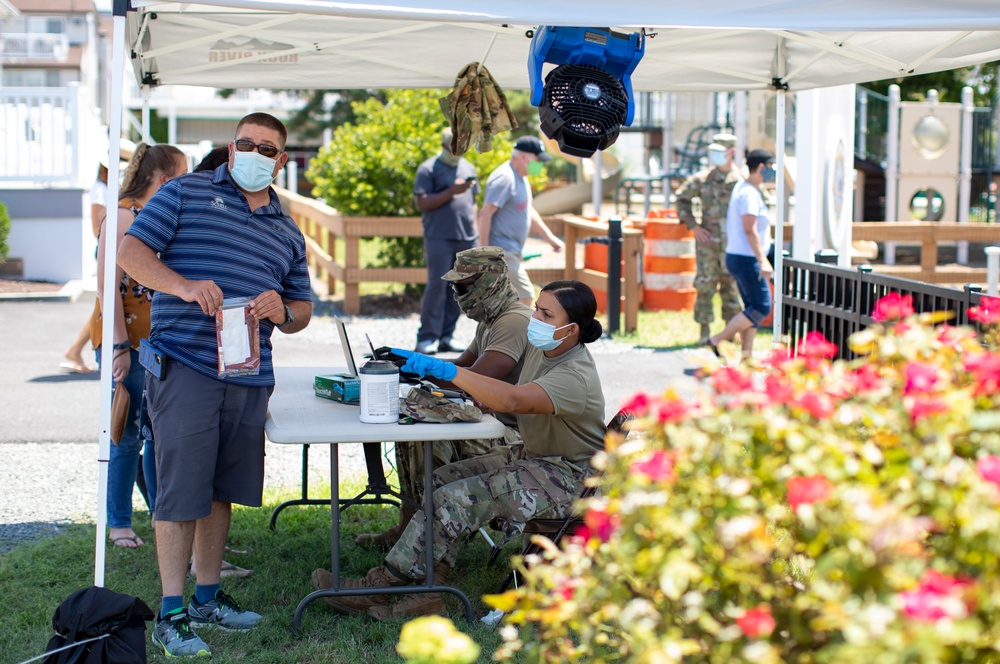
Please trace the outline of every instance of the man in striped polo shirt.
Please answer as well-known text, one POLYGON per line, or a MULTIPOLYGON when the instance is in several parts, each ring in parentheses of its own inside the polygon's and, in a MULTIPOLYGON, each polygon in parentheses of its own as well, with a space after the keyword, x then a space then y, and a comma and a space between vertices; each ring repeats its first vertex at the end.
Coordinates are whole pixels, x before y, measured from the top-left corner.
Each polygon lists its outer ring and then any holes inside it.
POLYGON ((120 245, 118 262, 130 276, 153 291, 151 343, 168 357, 162 379, 147 371, 146 382, 149 412, 155 433, 158 482, 156 511, 157 551, 164 600, 151 638, 169 656, 207 656, 208 646, 190 627, 211 624, 230 630, 249 630, 262 616, 242 608, 219 587, 222 557, 230 523, 232 502, 255 507, 262 504, 265 417, 273 380, 270 336, 275 327, 288 334, 307 326, 313 309, 304 238, 291 218, 284 213, 270 183, 287 161, 285 126, 271 115, 254 112, 241 120, 229 148, 229 162, 215 170, 182 176, 166 183, 139 214, 120 245), (258 374, 220 377, 215 315, 227 298, 250 298, 249 313, 259 322, 260 360, 258 374), (195 594, 185 610, 183 591, 192 544, 196 549, 198 564, 195 594))

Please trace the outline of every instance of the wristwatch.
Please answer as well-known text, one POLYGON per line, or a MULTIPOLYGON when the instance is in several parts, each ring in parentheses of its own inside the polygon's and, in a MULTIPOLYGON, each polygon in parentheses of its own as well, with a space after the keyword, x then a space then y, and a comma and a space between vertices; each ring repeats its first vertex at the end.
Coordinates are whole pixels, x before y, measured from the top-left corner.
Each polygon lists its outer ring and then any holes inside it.
POLYGON ((286 320, 281 324, 276 327, 283 328, 289 325, 294 322, 294 316, 292 311, 290 307, 286 303, 283 307, 286 320))

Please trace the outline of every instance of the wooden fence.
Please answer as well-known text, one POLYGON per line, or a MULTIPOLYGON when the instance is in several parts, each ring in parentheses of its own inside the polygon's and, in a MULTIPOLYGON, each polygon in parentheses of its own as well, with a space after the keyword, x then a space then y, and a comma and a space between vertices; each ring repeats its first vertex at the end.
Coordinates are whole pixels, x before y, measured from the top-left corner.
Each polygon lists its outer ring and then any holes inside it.
MULTIPOLYGON (((344 312, 353 315, 361 314, 360 284, 365 282, 426 283, 426 267, 386 268, 362 267, 360 257, 360 241, 364 238, 387 237, 423 237, 421 218, 381 217, 353 217, 343 216, 323 202, 276 188, 284 209, 295 221, 305 237, 310 268, 324 284, 329 295, 335 295, 338 281, 344 284, 344 312), (344 258, 338 262, 335 249, 338 241, 344 242, 344 258)), ((560 279, 577 279, 597 290, 608 290, 608 274, 577 267, 577 242, 587 237, 608 235, 607 223, 594 222, 570 214, 545 218, 548 226, 566 242, 564 266, 528 268, 528 274, 534 283, 543 284, 560 279)), ((624 228, 622 245, 623 273, 621 277, 622 311, 624 315, 624 332, 636 331, 638 324, 638 310, 641 298, 640 287, 642 252, 642 232, 624 228)))

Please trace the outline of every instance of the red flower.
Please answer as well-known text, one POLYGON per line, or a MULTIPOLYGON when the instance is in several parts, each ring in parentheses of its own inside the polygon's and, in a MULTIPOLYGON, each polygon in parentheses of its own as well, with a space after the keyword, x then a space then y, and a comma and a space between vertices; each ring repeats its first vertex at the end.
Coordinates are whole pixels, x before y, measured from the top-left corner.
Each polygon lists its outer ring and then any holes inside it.
POLYGON ((804 409, 814 417, 819 420, 824 420, 828 418, 833 414, 835 407, 833 401, 829 395, 822 393, 807 392, 793 401, 791 405, 804 409))
POLYGON ((839 350, 837 345, 827 340, 821 332, 814 331, 808 333, 804 339, 800 342, 797 350, 799 355, 811 357, 822 357, 831 358, 836 356, 839 350))
POLYGON ((796 511, 800 505, 824 501, 831 498, 834 486, 823 474, 809 477, 797 477, 789 479, 787 483, 787 500, 792 509, 796 511))
POLYGON ((910 414, 913 423, 940 413, 948 412, 949 408, 945 401, 939 396, 932 396, 921 395, 917 396, 904 398, 904 404, 910 414))
MULTIPOLYGON (((595 538, 602 542, 608 541, 613 533, 620 526, 620 519, 617 515, 609 514, 602 509, 590 508, 584 517, 585 528, 587 529, 585 540, 595 538)), ((577 531, 577 535, 584 535, 582 528, 577 531)))
POLYGON ((965 370, 972 374, 976 389, 976 395, 991 395, 1000 392, 1000 356, 987 352, 967 353, 962 357, 965 370))
POLYGON ((847 380, 855 393, 862 393, 877 390, 884 385, 878 370, 874 365, 866 364, 847 375, 847 380))
POLYGON ((691 405, 682 399, 675 398, 666 399, 656 404, 655 409, 657 421, 660 423, 674 422, 683 419, 689 412, 691 405))
POLYGON ((640 461, 635 461, 630 464, 630 472, 643 476, 654 482, 671 482, 675 479, 674 466, 674 459, 672 454, 664 450, 656 450, 647 458, 640 461))
POLYGON ((877 301, 872 314, 872 318, 877 321, 895 320, 899 320, 913 314, 914 310, 912 305, 913 300, 911 295, 901 295, 896 292, 892 292, 877 301))
POLYGON ((632 413, 637 417, 643 417, 649 413, 650 407, 652 400, 646 393, 638 392, 628 399, 622 406, 620 410, 625 410, 632 413))
POLYGON ((904 371, 906 378, 904 393, 909 394, 916 392, 929 392, 938 381, 939 373, 938 368, 934 365, 915 362, 910 362, 905 366, 904 371))
POLYGON ((560 596, 564 601, 568 601, 572 600, 575 593, 575 582, 571 579, 563 579, 553 590, 553 594, 560 596))
POLYGON ((989 455, 979 459, 976 465, 977 471, 982 478, 992 483, 1000 488, 1000 457, 989 455))
POLYGON ((967 310, 969 319, 977 321, 985 325, 992 325, 1000 322, 1000 298, 996 298, 987 296, 983 296, 980 301, 980 305, 976 307, 971 307, 967 310))
POLYGON ((747 637, 756 638, 769 635, 774 631, 776 624, 771 612, 770 607, 763 605, 745 611, 739 618, 736 618, 736 623, 747 637))
POLYGON ((723 367, 711 374, 710 383, 715 390, 720 393, 738 393, 752 388, 752 378, 750 374, 738 368, 732 367, 723 367))
POLYGON ((782 377, 770 374, 765 377, 765 393, 771 405, 779 405, 787 403, 793 398, 794 391, 788 381, 782 377))
POLYGON ((964 618, 975 605, 964 598, 972 582, 948 576, 934 570, 927 570, 915 590, 901 592, 899 595, 905 614, 909 617, 922 622, 934 622, 944 618, 957 619, 964 618))

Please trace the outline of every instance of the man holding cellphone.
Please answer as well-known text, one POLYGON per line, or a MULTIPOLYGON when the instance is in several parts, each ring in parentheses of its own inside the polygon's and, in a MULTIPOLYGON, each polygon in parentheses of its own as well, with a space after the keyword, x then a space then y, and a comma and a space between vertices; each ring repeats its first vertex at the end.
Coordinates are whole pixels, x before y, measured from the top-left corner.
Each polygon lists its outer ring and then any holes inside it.
POLYGON ((415 207, 422 213, 424 251, 427 270, 427 282, 421 306, 420 325, 417 336, 416 351, 425 354, 440 352, 462 352, 462 348, 455 346, 452 337, 461 309, 451 294, 447 283, 440 278, 451 269, 459 252, 474 247, 478 238, 476 227, 477 206, 475 197, 479 191, 475 167, 462 157, 451 153, 452 131, 447 128, 442 132, 441 151, 418 166, 414 186, 415 207))

